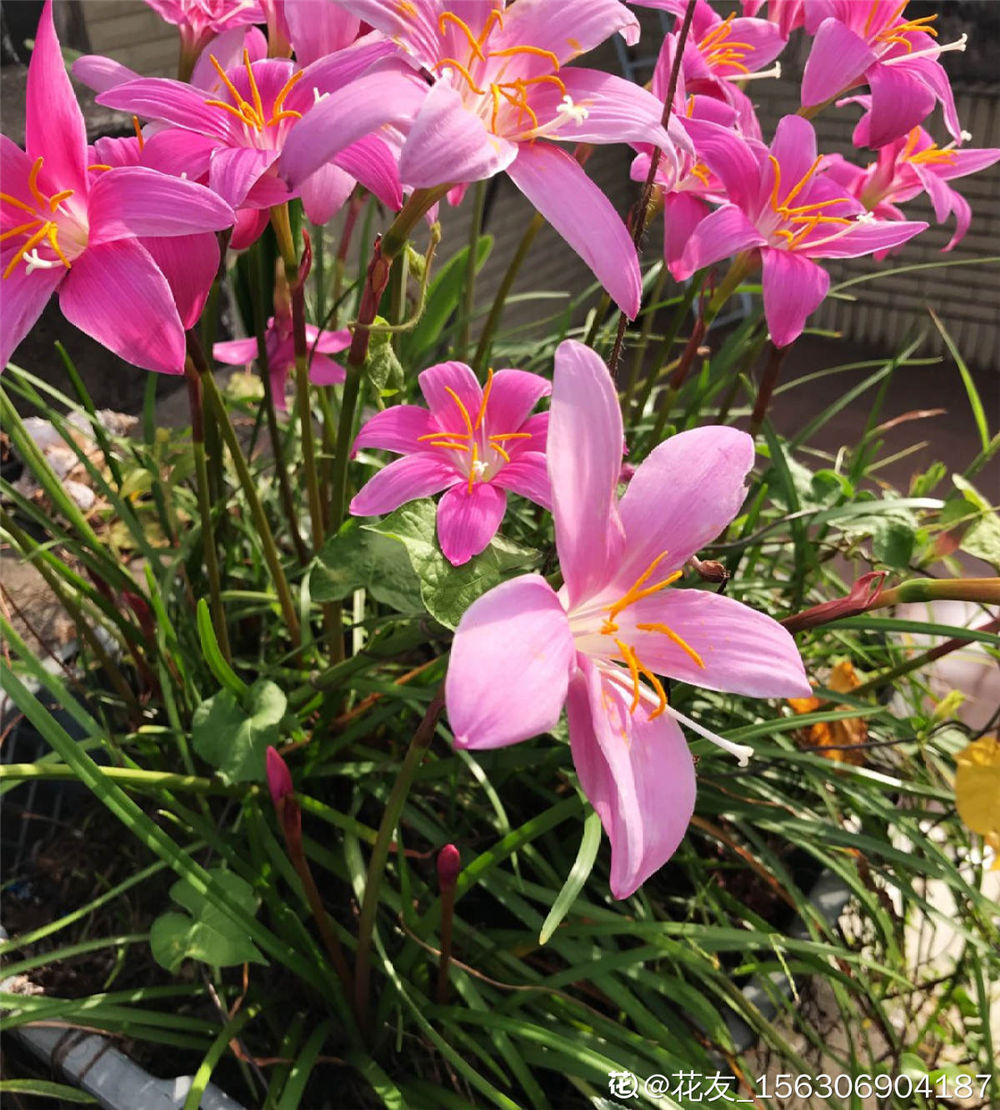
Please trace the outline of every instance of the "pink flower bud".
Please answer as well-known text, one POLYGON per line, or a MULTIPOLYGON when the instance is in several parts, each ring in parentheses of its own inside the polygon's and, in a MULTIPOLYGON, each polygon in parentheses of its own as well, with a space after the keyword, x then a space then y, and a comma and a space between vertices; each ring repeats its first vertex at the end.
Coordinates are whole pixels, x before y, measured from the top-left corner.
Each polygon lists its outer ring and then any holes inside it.
POLYGON ((268 785, 275 808, 280 810, 283 800, 293 792, 293 783, 288 767, 284 760, 274 747, 268 747, 266 754, 266 766, 268 785))
POLYGON ((461 870, 461 860, 458 848, 453 844, 447 844, 440 851, 437 858, 437 866, 439 886, 442 893, 453 890, 457 881, 458 876, 461 870))

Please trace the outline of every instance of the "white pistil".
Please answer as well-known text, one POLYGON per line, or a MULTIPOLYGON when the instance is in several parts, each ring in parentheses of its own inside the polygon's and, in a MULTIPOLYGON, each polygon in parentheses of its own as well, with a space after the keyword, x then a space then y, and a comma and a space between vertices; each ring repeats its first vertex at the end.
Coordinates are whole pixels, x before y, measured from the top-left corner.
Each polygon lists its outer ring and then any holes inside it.
POLYGON ((55 268, 64 264, 58 259, 53 260, 41 258, 38 254, 38 247, 22 256, 26 266, 25 273, 29 275, 37 269, 47 270, 55 268))
POLYGON ((724 79, 729 81, 738 82, 761 79, 776 78, 781 78, 782 70, 780 62, 776 62, 770 69, 754 73, 743 74, 743 73, 728 74, 724 75, 724 79))
POLYGON ((314 101, 314 106, 320 103, 331 95, 329 92, 320 93, 317 86, 312 89, 314 101))
POLYGON ((567 121, 571 121, 579 125, 583 123, 589 116, 589 111, 585 106, 574 104, 571 96, 567 94, 562 97, 562 99, 556 110, 558 115, 567 121))
POLYGON ((740 767, 747 767, 755 751, 752 747, 735 743, 724 738, 710 731, 668 704, 666 712, 702 737, 708 740, 737 758, 740 767))
POLYGON ((472 471, 477 479, 481 479, 484 473, 488 468, 488 464, 480 459, 478 459, 472 463, 472 471))
POLYGON ((952 51, 965 52, 969 35, 963 33, 959 39, 954 42, 941 45, 937 45, 918 51, 903 54, 887 59, 880 59, 883 65, 893 65, 911 61, 926 56, 936 56, 941 53, 952 51))

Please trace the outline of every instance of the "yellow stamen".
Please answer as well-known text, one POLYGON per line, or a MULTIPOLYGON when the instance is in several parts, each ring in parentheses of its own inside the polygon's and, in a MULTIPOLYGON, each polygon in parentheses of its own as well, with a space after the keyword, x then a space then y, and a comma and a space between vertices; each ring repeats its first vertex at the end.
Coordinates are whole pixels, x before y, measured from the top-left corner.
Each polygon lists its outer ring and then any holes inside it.
POLYGON ((521 432, 523 433, 510 433, 496 434, 489 436, 490 441, 499 441, 503 442, 512 439, 528 439, 532 438, 532 433, 521 432))
POLYGON ((474 426, 474 430, 478 430, 482 423, 485 413, 488 401, 493 385, 494 371, 489 367, 487 381, 483 391, 482 398, 474 426))
POLYGON ((283 118, 301 118, 301 113, 293 110, 283 110, 283 104, 286 97, 303 75, 303 71, 300 70, 292 75, 274 99, 271 118, 268 122, 268 126, 283 118))
POLYGON ((69 197, 73 195, 74 190, 69 189, 58 192, 50 198, 49 203, 50 211, 54 214, 61 203, 69 197))
POLYGON ((649 715, 650 720, 654 719, 662 714, 667 707, 668 701, 664 687, 657 676, 646 667, 642 663, 634 649, 620 640, 614 640, 628 666, 633 685, 633 698, 629 712, 634 713, 640 703, 642 686, 640 680, 640 675, 647 678, 658 698, 658 706, 649 715))
POLYGON ((44 207, 47 202, 47 198, 41 192, 37 184, 37 180, 43 163, 43 159, 40 155, 35 161, 29 174, 28 186, 39 207, 44 207))
POLYGON ((486 91, 476 85, 469 71, 464 65, 453 58, 448 57, 436 62, 432 68, 439 71, 445 68, 452 68, 458 71, 468 84, 471 90, 478 95, 485 95, 486 91))
POLYGON ((503 447, 496 443, 491 443, 491 445, 496 452, 498 452, 507 463, 511 462, 511 458, 508 452, 503 447))
POLYGON ((21 200, 6 193, 0 192, 0 200, 33 215, 36 215, 36 210, 21 200))
POLYGON ((634 652, 630 647, 620 640, 614 640, 628 667, 633 683, 633 699, 629 712, 634 712, 640 702, 640 674, 637 660, 634 652))
POLYGON ((71 265, 58 244, 57 237, 57 225, 54 223, 49 223, 47 231, 47 237, 51 246, 62 262, 66 269, 70 269, 71 265))
POLYGON ((42 222, 40 218, 37 218, 8 230, 0 234, 0 243, 8 239, 29 231, 39 223, 42 222))
POLYGON ((455 390, 450 387, 446 386, 445 391, 453 398, 459 409, 466 426, 469 438, 472 438, 474 430, 471 419, 467 409, 455 390))
POLYGON ((243 62, 247 73, 256 116, 263 122, 264 116, 264 111, 261 96, 253 73, 249 56, 248 49, 244 47, 243 56, 243 62))
POLYGON ((469 448, 467 445, 453 442, 432 442, 429 446, 460 451, 464 453, 469 453, 469 448))
POLYGON ((442 438, 459 439, 469 439, 468 433, 464 433, 443 431, 437 431, 437 432, 426 434, 418 437, 418 442, 434 440, 442 438))
POLYGON ((652 595, 669 586, 682 576, 682 570, 677 570, 660 582, 650 587, 641 588, 650 578, 661 561, 667 556, 668 552, 664 551, 654 559, 646 569, 619 600, 608 608, 609 618, 612 622, 624 609, 638 601, 652 595))
POLYGON ((87 166, 88 171, 107 171, 111 170, 112 166, 105 164, 96 163, 87 166))
POLYGON ((787 211, 792 200, 798 195, 808 182, 819 166, 822 160, 822 155, 819 155, 814 161, 809 169, 798 182, 790 191, 782 203, 780 210, 787 211))
POLYGON ((659 623, 636 623, 637 630, 656 632, 664 635, 686 653, 696 665, 704 670, 705 664, 699 653, 692 648, 685 640, 665 624, 659 623))
POLYGON ((137 115, 133 115, 132 118, 133 127, 138 141, 140 152, 144 149, 145 142, 139 119, 137 115))
POLYGON ((485 22, 483 29, 477 41, 478 45, 481 47, 489 36, 496 25, 503 30, 503 16, 501 11, 495 8, 490 11, 485 22))
POLYGON ((472 495, 476 474, 476 467, 478 460, 478 444, 473 441, 472 448, 472 459, 469 474, 468 489, 468 493, 472 495))
POLYGON ((8 278, 27 253, 44 240, 49 232, 50 224, 46 223, 25 242, 14 255, 2 275, 4 279, 8 278))
POLYGON ((500 50, 489 52, 489 57, 511 57, 523 54, 528 54, 548 59, 556 71, 561 67, 557 56, 554 52, 538 47, 527 45, 519 45, 500 50))
POLYGON ((441 15, 438 22, 439 31, 443 37, 446 33, 446 26, 450 23, 456 26, 466 37, 473 54, 485 63, 486 58, 481 49, 481 43, 473 34, 471 30, 465 22, 453 13, 445 10, 441 15))
POLYGON ((225 71, 214 55, 209 54, 209 60, 236 103, 237 107, 220 100, 208 100, 206 104, 223 107, 230 111, 243 121, 247 123, 247 118, 244 114, 244 108, 253 110, 251 106, 247 103, 228 77, 225 71))

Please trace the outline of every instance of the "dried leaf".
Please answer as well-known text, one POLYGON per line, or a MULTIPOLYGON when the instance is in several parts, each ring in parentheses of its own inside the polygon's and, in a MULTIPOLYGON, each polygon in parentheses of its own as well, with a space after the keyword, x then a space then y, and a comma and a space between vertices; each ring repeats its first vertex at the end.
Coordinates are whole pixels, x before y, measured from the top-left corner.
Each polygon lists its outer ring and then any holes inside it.
MULTIPOLYGON (((801 732, 803 747, 817 748, 825 758, 858 766, 865 765, 865 755, 862 747, 868 740, 867 722, 861 718, 848 718, 835 721, 814 723, 801 732)), ((847 693, 861 684, 850 660, 843 660, 834 666, 827 684, 828 688, 837 693, 847 693)), ((796 714, 813 713, 829 703, 813 695, 813 697, 789 699, 788 703, 796 714)), ((837 709, 847 709, 846 705, 837 709)))

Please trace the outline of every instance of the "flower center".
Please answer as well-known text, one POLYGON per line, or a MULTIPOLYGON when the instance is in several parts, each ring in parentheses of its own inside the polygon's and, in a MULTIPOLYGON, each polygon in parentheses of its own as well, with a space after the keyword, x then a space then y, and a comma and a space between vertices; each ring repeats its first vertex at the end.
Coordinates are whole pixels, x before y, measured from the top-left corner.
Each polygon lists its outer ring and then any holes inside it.
POLYGON ((735 11, 718 24, 698 43, 698 48, 709 68, 719 68, 730 67, 744 74, 749 72, 749 68, 742 62, 746 55, 753 49, 752 44, 730 40, 735 11))
POLYGON ((233 83, 214 55, 210 55, 210 61, 232 98, 233 103, 218 99, 205 100, 206 105, 220 108, 233 116, 248 129, 262 135, 270 128, 278 126, 284 119, 300 119, 302 114, 297 111, 283 109, 283 102, 302 75, 301 70, 291 75, 274 99, 269 114, 265 110, 246 47, 243 52, 243 64, 247 74, 251 101, 246 100, 233 83))
POLYGON ((782 201, 778 199, 781 192, 781 168, 777 159, 769 153, 768 157, 773 167, 774 183, 767 205, 777 218, 777 223, 785 226, 773 226, 769 234, 782 238, 785 242, 772 244, 792 251, 801 245, 815 246, 819 242, 828 242, 850 231, 858 221, 854 219, 826 214, 822 210, 834 205, 843 205, 848 198, 834 198, 816 202, 810 202, 796 206, 792 204, 813 177, 822 160, 822 155, 818 156, 807 171, 789 191, 782 201), (820 226, 837 227, 837 232, 823 239, 805 242, 820 226))
MULTIPOLYGON (((605 607, 607 615, 600 628, 601 634, 612 638, 629 671, 632 682, 633 698, 629 711, 634 713, 640 703, 643 687, 640 680, 643 675, 648 680, 660 701, 650 715, 651 720, 667 710, 668 701, 666 693, 659 679, 640 659, 634 646, 615 636, 620 631, 616 618, 625 610, 634 604, 670 586, 682 576, 683 570, 677 570, 651 585, 647 585, 668 552, 664 551, 654 558, 649 565, 628 589, 616 601, 605 607)), ((663 622, 640 622, 635 625, 635 630, 657 633, 665 636, 689 656, 698 667, 705 668, 701 657, 683 638, 663 622)))
MULTIPOLYGON (((49 269, 62 266, 70 270, 71 262, 59 241, 60 223, 56 218, 64 202, 74 195, 74 190, 67 189, 48 196, 38 187, 38 179, 43 163, 41 155, 35 161, 29 174, 28 185, 34 201, 33 205, 6 193, 0 193, 3 202, 23 212, 25 217, 22 222, 0 234, 0 243, 23 237, 24 241, 18 246, 3 272, 3 279, 10 277, 20 262, 24 261, 27 275, 38 269, 49 269), (44 257, 38 252, 42 249, 53 254, 44 257)), ((82 229, 82 240, 73 244, 81 248, 86 245, 86 229, 82 229)), ((81 251, 70 251, 74 256, 81 251)), ((79 240, 79 234, 72 238, 79 240)))
POLYGON ((503 27, 503 15, 495 8, 489 14, 478 37, 460 17, 449 11, 441 13, 438 26, 443 40, 452 26, 465 38, 468 52, 463 59, 452 56, 442 57, 432 68, 439 73, 450 71, 458 75, 466 87, 465 99, 469 107, 484 119, 493 133, 531 131, 535 137, 557 130, 567 122, 581 123, 589 112, 583 105, 576 105, 568 94, 564 82, 556 75, 561 65, 555 53, 539 47, 523 44, 496 50, 488 50, 488 41, 494 29, 503 27), (531 102, 535 90, 551 84, 563 95, 552 120, 542 126, 531 102), (506 79, 509 59, 543 59, 550 63, 552 72, 506 79), (476 99, 469 104, 469 93, 476 99), (493 59, 501 59, 498 66, 493 59))
POLYGON ((505 462, 511 462, 511 456, 505 446, 507 442, 533 438, 530 432, 510 432, 487 435, 484 422, 488 402, 493 386, 494 372, 490 368, 475 421, 457 392, 450 387, 444 387, 455 403, 465 427, 464 433, 442 430, 419 436, 417 442, 427 442, 429 446, 457 452, 465 456, 459 468, 468 475, 468 491, 470 494, 476 481, 489 481, 505 462))

